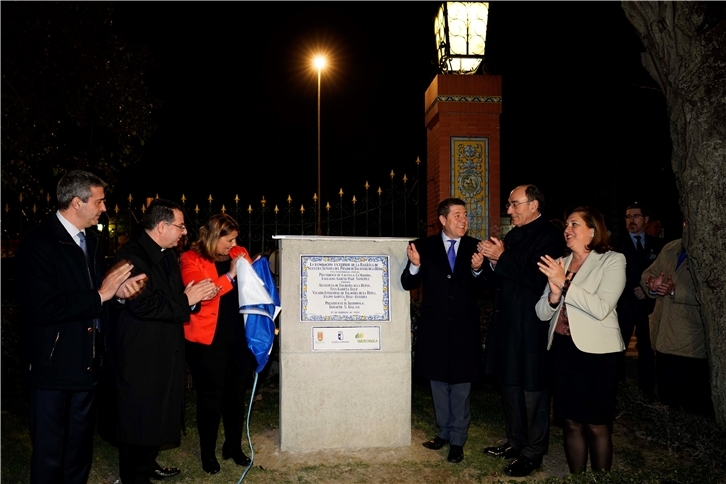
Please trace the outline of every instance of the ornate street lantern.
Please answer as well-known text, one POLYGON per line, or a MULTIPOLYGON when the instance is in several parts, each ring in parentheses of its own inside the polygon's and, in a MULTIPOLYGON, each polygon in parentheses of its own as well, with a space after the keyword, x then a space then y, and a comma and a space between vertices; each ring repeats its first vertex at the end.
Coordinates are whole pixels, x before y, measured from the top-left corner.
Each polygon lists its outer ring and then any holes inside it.
POLYGON ((435 20, 435 29, 439 66, 443 73, 472 75, 476 72, 484 57, 489 4, 485 2, 444 2, 441 7, 435 20))

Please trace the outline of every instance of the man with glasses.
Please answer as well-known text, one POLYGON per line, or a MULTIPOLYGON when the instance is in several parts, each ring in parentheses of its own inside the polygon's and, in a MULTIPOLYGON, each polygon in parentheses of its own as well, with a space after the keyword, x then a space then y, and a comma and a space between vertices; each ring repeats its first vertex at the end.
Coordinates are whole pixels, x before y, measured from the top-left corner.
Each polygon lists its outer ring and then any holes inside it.
MULTIPOLYGON (((173 250, 186 232, 183 213, 179 205, 168 200, 156 199, 149 206, 142 220, 144 230, 138 238, 124 245, 117 254, 116 260, 131 260, 136 270, 143 271, 148 277, 146 288, 137 298, 126 301, 117 313, 110 337, 109 347, 117 409, 115 435, 119 451, 119 469, 122 484, 148 484, 160 446, 179 442, 183 408, 185 361, 183 324, 189 321, 191 312, 198 309, 201 301, 213 298, 219 290, 210 279, 194 281, 185 287, 182 282, 180 267, 173 250)), ((178 469, 167 469, 177 474, 178 469)))
MULTIPOLYGON (((628 233, 616 241, 614 249, 626 256, 626 286, 618 302, 617 311, 622 336, 627 348, 635 327, 638 353, 638 383, 640 390, 652 397, 655 389, 655 359, 651 344, 649 332, 649 315, 653 312, 655 300, 647 297, 640 285, 641 275, 657 257, 663 246, 662 240, 646 234, 645 228, 649 221, 649 209, 645 206, 636 202, 626 208, 625 223, 628 233)), ((625 380, 625 353, 624 351, 619 369, 620 379, 625 380)))
POLYGON ((535 313, 535 306, 547 284, 547 279, 539 270, 537 264, 545 254, 557 259, 563 254, 564 240, 562 232, 552 225, 541 211, 544 205, 544 195, 535 185, 521 185, 512 190, 506 205, 514 227, 503 240, 493 237, 478 244, 478 251, 486 257, 482 275, 488 282, 496 287, 495 307, 486 342, 484 361, 484 370, 500 384, 505 417, 507 441, 503 445, 484 448, 485 454, 503 459, 516 458, 505 469, 508 475, 517 477, 526 476, 541 466, 543 455, 548 451, 549 429, 549 402, 547 358, 548 327, 539 320, 535 313))

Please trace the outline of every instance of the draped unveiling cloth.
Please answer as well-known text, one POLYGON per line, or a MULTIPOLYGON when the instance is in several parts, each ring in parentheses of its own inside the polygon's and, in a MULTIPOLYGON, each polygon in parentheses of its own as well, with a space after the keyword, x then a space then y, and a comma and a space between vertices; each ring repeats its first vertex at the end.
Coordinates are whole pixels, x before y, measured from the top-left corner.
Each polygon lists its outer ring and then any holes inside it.
POLYGON ((267 260, 264 256, 251 264, 242 257, 236 263, 240 313, 244 314, 245 320, 245 329, 248 345, 255 357, 257 362, 256 373, 261 372, 267 363, 272 349, 276 329, 274 321, 281 309, 280 299, 267 260))

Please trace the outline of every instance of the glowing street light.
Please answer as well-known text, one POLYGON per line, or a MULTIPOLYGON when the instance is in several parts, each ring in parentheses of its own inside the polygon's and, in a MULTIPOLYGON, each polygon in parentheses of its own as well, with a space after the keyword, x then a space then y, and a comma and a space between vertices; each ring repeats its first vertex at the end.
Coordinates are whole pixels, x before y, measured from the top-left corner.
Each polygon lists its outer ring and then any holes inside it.
POLYGON ((324 68, 326 64, 326 60, 325 58, 321 56, 316 56, 318 57, 315 57, 313 62, 316 69, 319 71, 324 68))
POLYGON ((317 70, 318 77, 317 90, 317 143, 318 147, 317 166, 317 200, 316 204, 317 222, 317 235, 322 235, 320 202, 322 197, 321 190, 321 108, 321 72, 326 64, 326 59, 321 56, 316 56, 313 61, 313 65, 317 70))

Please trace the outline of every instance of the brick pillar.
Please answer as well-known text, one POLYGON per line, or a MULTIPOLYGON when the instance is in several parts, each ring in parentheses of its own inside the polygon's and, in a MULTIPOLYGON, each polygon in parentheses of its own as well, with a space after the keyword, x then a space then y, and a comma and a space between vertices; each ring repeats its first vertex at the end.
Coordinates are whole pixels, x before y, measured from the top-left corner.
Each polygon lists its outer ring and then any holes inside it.
POLYGON ((440 230, 436 209, 439 202, 447 197, 458 197, 466 200, 470 223, 469 235, 479 238, 487 238, 490 234, 500 236, 500 117, 502 110, 501 76, 485 75, 460 75, 438 74, 427 90, 425 96, 425 121, 427 132, 427 232, 430 236, 440 230))

